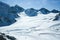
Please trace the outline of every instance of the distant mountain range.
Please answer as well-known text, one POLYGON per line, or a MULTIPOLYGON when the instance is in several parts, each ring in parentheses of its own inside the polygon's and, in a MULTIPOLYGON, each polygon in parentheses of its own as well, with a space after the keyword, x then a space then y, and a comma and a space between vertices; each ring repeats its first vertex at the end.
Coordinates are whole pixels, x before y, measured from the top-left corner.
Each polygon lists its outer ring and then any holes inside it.
POLYGON ((58 15, 56 15, 54 20, 58 20, 60 17, 60 12, 60 11, 59 11, 55 9, 54 9, 51 11, 47 10, 46 8, 42 8, 38 10, 33 8, 25 9, 17 5, 13 6, 9 6, 8 4, 1 2, 0 3, 0 26, 7 26, 12 24, 16 22, 16 19, 14 19, 19 17, 18 13, 23 12, 25 12, 26 15, 30 17, 33 17, 38 15, 38 13, 36 13, 40 11, 41 13, 46 15, 50 13, 59 13, 58 15))

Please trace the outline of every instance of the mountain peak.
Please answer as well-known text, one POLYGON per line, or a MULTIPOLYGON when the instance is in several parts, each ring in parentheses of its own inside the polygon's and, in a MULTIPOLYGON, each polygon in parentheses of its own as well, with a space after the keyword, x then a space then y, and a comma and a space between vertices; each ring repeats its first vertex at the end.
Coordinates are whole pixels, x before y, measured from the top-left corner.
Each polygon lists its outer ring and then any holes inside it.
POLYGON ((15 6, 10 6, 7 4, 3 2, 0 2, 0 26, 7 26, 12 24, 16 22, 18 20, 14 19, 19 17, 20 16, 16 13, 19 13, 23 11, 23 8, 17 5, 15 6))
POLYGON ((42 9, 38 10, 42 12, 42 14, 49 14, 51 12, 45 8, 41 8, 42 9))
POLYGON ((59 11, 55 9, 54 9, 50 12, 55 13, 59 13, 59 11))
POLYGON ((16 10, 20 12, 23 12, 24 10, 25 9, 17 5, 15 5, 16 10))
POLYGON ((31 9, 26 9, 25 12, 28 16, 37 16, 37 10, 33 8, 29 8, 31 9))

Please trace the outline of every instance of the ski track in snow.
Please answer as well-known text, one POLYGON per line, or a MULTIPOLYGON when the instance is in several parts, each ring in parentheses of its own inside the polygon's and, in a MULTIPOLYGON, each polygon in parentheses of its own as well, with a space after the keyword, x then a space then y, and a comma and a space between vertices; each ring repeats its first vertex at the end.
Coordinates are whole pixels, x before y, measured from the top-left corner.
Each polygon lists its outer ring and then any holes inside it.
POLYGON ((46 15, 42 14, 38 14, 38 16, 32 17, 25 16, 27 15, 23 12, 19 14, 20 16, 21 17, 17 19, 16 18, 17 22, 9 26, 3 27, 0 28, 0 32, 3 32, 9 35, 14 36, 18 39, 16 40, 60 40, 60 28, 59 30, 60 27, 60 22, 58 21, 52 21, 54 18, 56 14, 52 13, 46 15), (57 26, 58 24, 59 26, 57 26), (55 28, 55 26, 56 26, 56 27, 55 28))

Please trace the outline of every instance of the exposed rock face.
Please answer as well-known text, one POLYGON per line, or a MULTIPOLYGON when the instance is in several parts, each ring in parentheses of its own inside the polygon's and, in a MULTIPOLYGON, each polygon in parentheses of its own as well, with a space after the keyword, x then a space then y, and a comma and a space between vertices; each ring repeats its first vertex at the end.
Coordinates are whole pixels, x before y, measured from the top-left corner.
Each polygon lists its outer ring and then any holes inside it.
POLYGON ((25 13, 29 16, 37 16, 37 10, 32 8, 25 10, 25 13))
POLYGON ((54 9, 50 12, 55 13, 59 13, 59 11, 54 9))
POLYGON ((0 33, 0 40, 16 40, 16 38, 12 36, 6 35, 4 33, 0 33))
POLYGON ((24 9, 23 8, 18 6, 18 5, 11 7, 7 4, 2 2, 0 2, 0 26, 7 26, 12 24, 16 22, 15 18, 16 18, 20 17, 18 15, 18 13, 23 11, 24 9))
POLYGON ((56 15, 53 21, 60 20, 60 13, 56 15))
POLYGON ((50 12, 50 11, 44 8, 40 8, 42 9, 38 10, 42 12, 42 14, 49 14, 50 12))

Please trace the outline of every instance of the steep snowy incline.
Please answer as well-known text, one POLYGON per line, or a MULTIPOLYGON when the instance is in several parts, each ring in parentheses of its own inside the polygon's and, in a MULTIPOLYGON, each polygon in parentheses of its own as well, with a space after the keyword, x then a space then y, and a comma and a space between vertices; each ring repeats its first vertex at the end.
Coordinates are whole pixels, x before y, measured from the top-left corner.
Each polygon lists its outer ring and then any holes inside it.
MULTIPOLYGON (((20 27, 18 28, 25 28, 23 29, 27 28, 34 27, 38 25, 42 27, 43 27, 43 24, 44 26, 46 25, 49 26, 47 24, 44 25, 44 22, 45 23, 49 23, 47 22, 51 23, 54 22, 55 23, 57 21, 52 21, 54 18, 58 13, 54 14, 55 13, 51 13, 46 15, 42 14, 39 12, 38 11, 39 14, 38 15, 34 17, 30 17, 28 16, 23 12, 19 13, 21 14, 17 14, 21 17, 16 19, 17 21, 17 22, 7 27, 0 27, 3 28, 7 28, 11 29, 8 27, 12 27, 13 30, 14 26, 16 28, 20 27)), ((52 24, 50 24, 50 25, 51 25, 52 24)), ((45 28, 46 28, 47 27, 45 27, 45 28)))
POLYGON ((18 39, 16 40, 51 40, 51 39, 55 40, 59 40, 60 38, 60 31, 59 33, 58 29, 59 31, 60 29, 59 30, 60 27, 60 25, 59 26, 58 28, 58 26, 56 26, 57 28, 57 31, 56 28, 53 27, 56 27, 54 25, 56 24, 60 24, 59 21, 53 21, 53 20, 58 13, 54 14, 55 13, 50 13, 46 15, 42 14, 40 13, 42 12, 38 12, 38 15, 33 17, 30 17, 25 14, 25 12, 22 12, 18 15, 21 17, 17 19, 16 18, 17 22, 9 26, 3 27, 0 28, 1 31, 0 32, 3 32, 9 35, 16 36, 14 37, 18 39))

